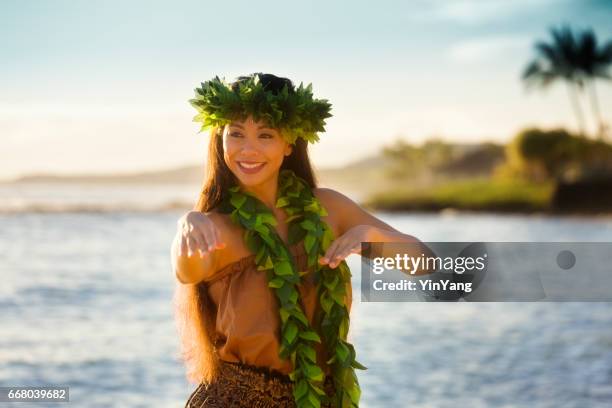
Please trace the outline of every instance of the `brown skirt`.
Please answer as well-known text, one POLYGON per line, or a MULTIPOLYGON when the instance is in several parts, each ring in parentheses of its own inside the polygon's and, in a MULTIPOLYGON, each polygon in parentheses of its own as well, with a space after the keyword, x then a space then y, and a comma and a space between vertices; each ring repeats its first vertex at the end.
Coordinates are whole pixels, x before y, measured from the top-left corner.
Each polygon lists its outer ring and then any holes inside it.
MULTIPOLYGON (((244 364, 227 362, 220 360, 219 374, 216 380, 209 384, 200 384, 191 395, 184 408, 222 408, 237 407, 260 408, 297 408, 293 395, 293 383, 288 376, 276 371, 244 364)), ((329 375, 325 380, 324 389, 329 396, 334 392, 333 379, 329 375)), ((322 404, 321 407, 329 407, 330 405, 322 404)))

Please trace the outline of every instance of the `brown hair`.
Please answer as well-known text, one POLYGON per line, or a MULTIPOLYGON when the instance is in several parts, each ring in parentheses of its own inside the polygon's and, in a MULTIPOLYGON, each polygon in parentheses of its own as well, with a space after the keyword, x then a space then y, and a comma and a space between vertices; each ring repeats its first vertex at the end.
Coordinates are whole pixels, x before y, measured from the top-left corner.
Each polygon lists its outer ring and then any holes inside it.
MULTIPOLYGON (((218 365, 218 357, 215 346, 215 330, 216 308, 209 295, 206 284, 202 282, 195 284, 182 284, 177 282, 174 299, 175 311, 175 318, 181 342, 181 358, 186 366, 188 380, 195 383, 212 382, 217 373, 218 365)), ((229 188, 236 184, 237 180, 225 162, 224 158, 222 128, 213 128, 210 133, 210 139, 208 147, 208 156, 204 180, 199 198, 194 207, 194 211, 209 212, 215 209, 224 199, 229 188)), ((285 157, 280 169, 290 169, 298 176, 304 179, 313 189, 317 186, 308 154, 308 142, 299 137, 293 146, 291 154, 285 157)))

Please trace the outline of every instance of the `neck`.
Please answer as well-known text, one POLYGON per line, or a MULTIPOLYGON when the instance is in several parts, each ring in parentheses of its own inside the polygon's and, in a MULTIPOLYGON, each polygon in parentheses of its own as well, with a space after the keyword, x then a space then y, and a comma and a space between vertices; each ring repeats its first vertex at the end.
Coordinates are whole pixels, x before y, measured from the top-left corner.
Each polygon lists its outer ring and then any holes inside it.
POLYGON ((278 190, 278 172, 273 177, 260 184, 251 186, 245 186, 241 184, 241 188, 246 191, 254 195, 269 208, 273 211, 276 207, 277 196, 278 190))

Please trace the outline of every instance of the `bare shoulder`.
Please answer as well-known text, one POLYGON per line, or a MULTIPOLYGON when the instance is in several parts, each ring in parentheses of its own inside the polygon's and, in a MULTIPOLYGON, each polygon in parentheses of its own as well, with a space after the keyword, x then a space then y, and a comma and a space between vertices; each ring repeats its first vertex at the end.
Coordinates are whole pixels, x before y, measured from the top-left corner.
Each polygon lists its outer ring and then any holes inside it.
POLYGON ((347 212, 349 213, 360 207, 345 195, 331 188, 313 188, 313 193, 317 199, 321 202, 321 204, 326 210, 328 214, 324 219, 332 228, 336 236, 343 234, 346 229, 346 216, 347 212))
POLYGON ((360 225, 368 225, 389 230, 396 230, 370 213, 344 194, 329 188, 315 188, 313 193, 320 201, 336 224, 339 234, 343 234, 353 227, 360 225))
POLYGON ((328 188, 313 188, 313 194, 320 200, 322 205, 327 208, 332 209, 341 209, 346 206, 356 206, 357 204, 350 199, 350 198, 334 189, 328 188))

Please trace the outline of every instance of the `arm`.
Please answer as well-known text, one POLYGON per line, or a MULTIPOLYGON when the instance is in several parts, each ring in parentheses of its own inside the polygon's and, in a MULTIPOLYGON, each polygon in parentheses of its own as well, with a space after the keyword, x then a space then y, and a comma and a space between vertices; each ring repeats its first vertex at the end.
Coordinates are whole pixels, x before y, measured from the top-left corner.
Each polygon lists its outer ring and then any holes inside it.
POLYGON ((219 233, 215 225, 208 215, 195 211, 190 211, 178 220, 177 225, 177 232, 171 247, 171 257, 173 270, 178 281, 184 284, 195 284, 200 282, 210 276, 216 270, 217 260, 217 250, 225 246, 219 238, 219 233))
MULTIPOLYGON (((411 256, 418 256, 422 253, 432 256, 433 252, 416 237, 401 232, 371 214, 349 198, 338 192, 330 189, 317 189, 317 195, 329 212, 333 212, 338 223, 339 236, 329 247, 324 257, 319 262, 323 264, 328 263, 333 269, 351 253, 361 253, 361 242, 379 242, 408 243, 419 244, 406 246, 409 251, 404 250, 401 254, 406 253, 411 256)), ((391 245, 386 245, 381 252, 374 255, 385 257, 394 257, 398 252, 391 245)), ((418 271, 414 274, 427 273, 424 271, 418 271)), ((374 253, 369 255, 373 257, 374 253)))

